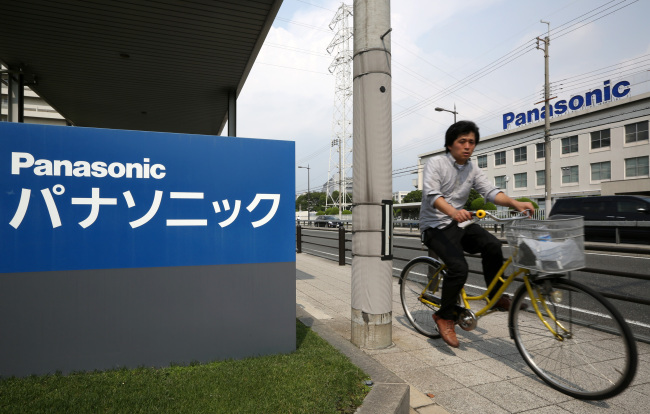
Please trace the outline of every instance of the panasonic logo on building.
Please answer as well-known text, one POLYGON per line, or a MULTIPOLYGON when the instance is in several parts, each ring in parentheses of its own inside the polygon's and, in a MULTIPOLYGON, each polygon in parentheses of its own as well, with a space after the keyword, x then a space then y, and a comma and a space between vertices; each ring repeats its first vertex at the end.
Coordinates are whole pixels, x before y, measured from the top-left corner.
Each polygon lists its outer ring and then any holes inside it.
MULTIPOLYGON (((630 82, 626 81, 620 81, 610 88, 610 80, 605 80, 602 89, 595 89, 584 94, 584 96, 580 95, 574 96, 568 100, 563 100, 557 101, 554 105, 550 104, 549 107, 550 116, 565 114, 569 109, 573 111, 596 104, 609 101, 613 98, 622 98, 630 93, 630 82)), ((535 108, 526 112, 515 114, 511 112, 503 114, 503 130, 507 129, 510 124, 514 121, 514 126, 519 126, 545 119, 545 105, 539 109, 535 108)))
POLYGON ((118 162, 108 163, 101 161, 90 162, 84 161, 79 161, 36 159, 32 154, 24 152, 12 152, 12 166, 11 170, 13 175, 20 175, 22 169, 32 170, 35 175, 40 176, 63 176, 86 177, 94 177, 101 178, 109 176, 115 178, 120 178, 124 177, 128 178, 149 179, 149 178, 162 179, 166 174, 164 165, 160 164, 156 164, 150 165, 150 158, 144 158, 143 163, 129 163, 123 164, 118 162))

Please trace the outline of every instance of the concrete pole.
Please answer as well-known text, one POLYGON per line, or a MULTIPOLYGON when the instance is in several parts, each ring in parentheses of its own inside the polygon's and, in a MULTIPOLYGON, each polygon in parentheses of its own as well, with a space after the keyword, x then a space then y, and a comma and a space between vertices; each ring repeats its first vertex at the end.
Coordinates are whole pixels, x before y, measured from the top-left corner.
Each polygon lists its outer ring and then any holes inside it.
POLYGON ((391 83, 390 0, 354 0, 353 107, 353 201, 355 207, 353 217, 351 297, 351 342, 359 347, 370 349, 380 349, 392 345, 392 260, 382 260, 381 252, 382 240, 382 200, 392 200, 392 134, 391 83))

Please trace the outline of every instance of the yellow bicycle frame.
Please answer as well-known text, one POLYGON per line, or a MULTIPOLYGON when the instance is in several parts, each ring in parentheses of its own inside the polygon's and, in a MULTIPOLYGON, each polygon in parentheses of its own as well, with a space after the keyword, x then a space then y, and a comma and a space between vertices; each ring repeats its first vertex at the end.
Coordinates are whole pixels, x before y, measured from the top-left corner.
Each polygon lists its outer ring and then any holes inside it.
MULTIPOLYGON (((484 300, 488 301, 486 305, 475 313, 476 317, 480 317, 488 313, 516 277, 522 275, 527 290, 532 302, 533 309, 540 320, 553 335, 556 339, 563 341, 564 337, 547 322, 540 308, 540 303, 547 315, 551 318, 555 325, 559 327, 565 332, 569 332, 555 317, 548 307, 547 303, 542 299, 542 295, 539 288, 534 288, 530 282, 530 271, 524 268, 520 268, 513 272, 505 280, 503 277, 505 270, 512 262, 512 257, 508 257, 493 280, 482 295, 476 296, 467 296, 465 289, 462 288, 461 295, 465 309, 471 309, 469 301, 484 300), (494 289, 498 282, 502 282, 502 286, 498 290, 491 300, 487 300, 488 296, 494 289)), ((428 305, 435 307, 440 306, 426 298, 426 292, 429 291, 435 292, 439 290, 441 281, 438 276, 447 266, 443 264, 429 279, 420 296, 420 301, 428 305), (431 287, 431 283, 435 280, 435 285, 431 287)))

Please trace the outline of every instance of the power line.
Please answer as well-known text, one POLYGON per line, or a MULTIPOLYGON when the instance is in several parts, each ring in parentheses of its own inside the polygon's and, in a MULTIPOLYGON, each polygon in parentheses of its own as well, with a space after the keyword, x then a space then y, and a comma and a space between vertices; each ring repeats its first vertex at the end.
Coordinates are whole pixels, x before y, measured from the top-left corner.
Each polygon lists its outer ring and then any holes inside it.
MULTIPOLYGON (((617 11, 629 6, 639 1, 640 0, 634 0, 634 1, 611 12, 597 18, 582 25, 564 33, 554 36, 554 39, 557 39, 568 34, 585 26, 603 18, 612 14, 617 11)), ((609 10, 609 9, 617 6, 623 3, 619 3, 606 9, 604 10, 609 10)), ((583 20, 575 24, 581 23, 583 20)), ((566 30, 565 28, 561 31, 566 30)))
POLYGON ((301 71, 313 73, 324 75, 331 76, 331 74, 327 72, 323 72, 306 69, 293 67, 284 65, 280 65, 262 62, 256 62, 256 64, 258 64, 277 67, 301 71))

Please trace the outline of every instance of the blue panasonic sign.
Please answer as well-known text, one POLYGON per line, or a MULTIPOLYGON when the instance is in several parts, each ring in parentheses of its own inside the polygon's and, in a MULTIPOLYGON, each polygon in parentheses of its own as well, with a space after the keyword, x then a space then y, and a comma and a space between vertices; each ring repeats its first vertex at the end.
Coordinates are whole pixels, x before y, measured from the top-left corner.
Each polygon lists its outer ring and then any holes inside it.
MULTIPOLYGON (((573 111, 596 104, 610 101, 614 98, 620 98, 624 97, 630 93, 630 82, 624 80, 616 83, 613 87, 610 84, 610 80, 605 80, 602 89, 597 89, 587 92, 583 95, 578 95, 574 96, 568 100, 561 100, 549 105, 550 116, 561 115, 565 113, 569 110, 573 111)), ((545 119, 545 105, 539 109, 535 108, 528 111, 516 114, 511 112, 502 115, 504 131, 514 122, 514 126, 519 126, 545 119)))
POLYGON ((283 262, 295 262, 294 205, 294 142, 223 137, 5 123, 0 123, 0 247, 0 273, 61 270, 125 268, 283 262))

